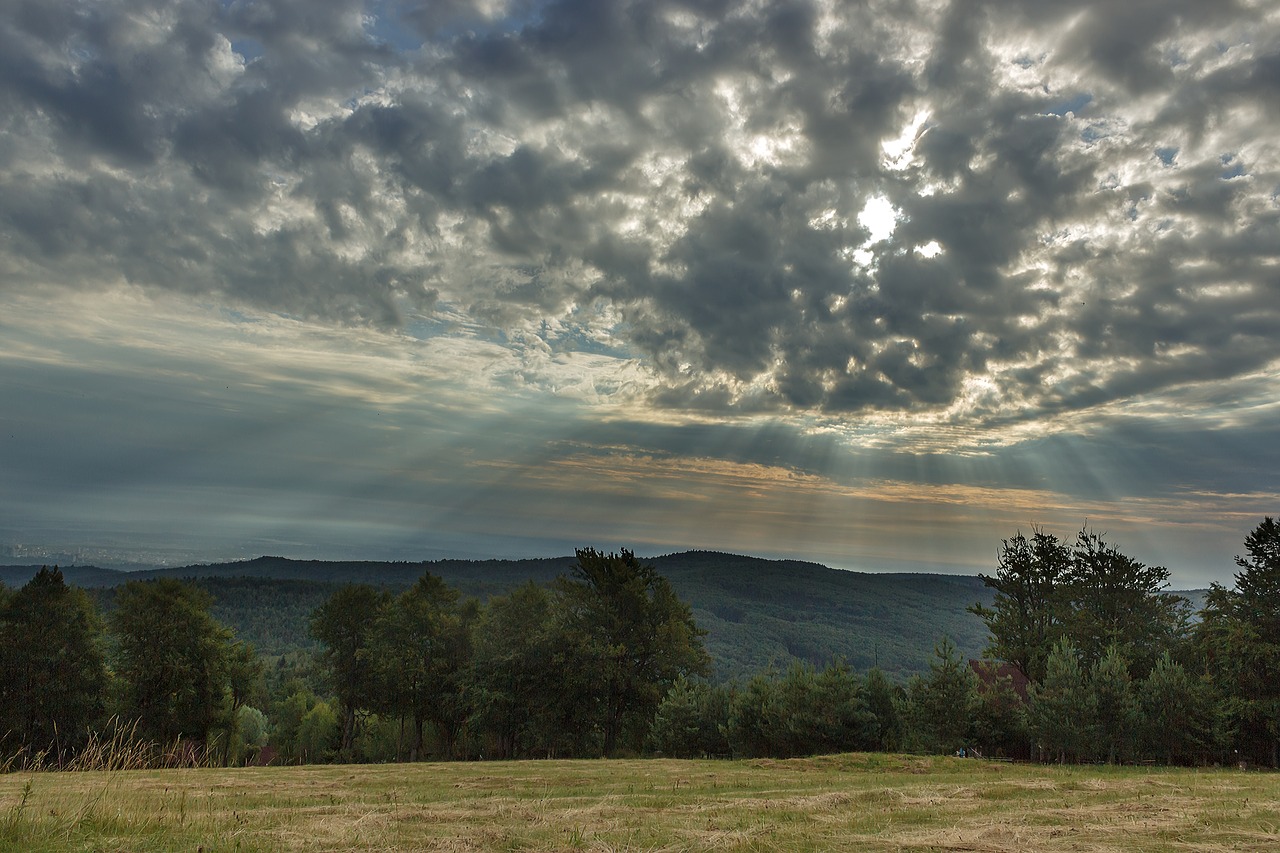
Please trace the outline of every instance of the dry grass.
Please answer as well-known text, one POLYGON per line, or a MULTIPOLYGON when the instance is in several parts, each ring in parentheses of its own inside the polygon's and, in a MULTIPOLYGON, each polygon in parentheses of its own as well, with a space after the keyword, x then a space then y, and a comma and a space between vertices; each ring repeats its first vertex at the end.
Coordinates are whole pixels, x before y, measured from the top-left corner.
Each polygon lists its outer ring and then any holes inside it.
POLYGON ((105 771, 70 774, 16 774, 0 777, 0 849, 32 851, 310 851, 314 850, 553 851, 761 851, 786 850, 939 851, 1211 851, 1280 849, 1280 775, 1229 771, 1032 767, 959 760, 849 754, 808 760, 742 762, 604 761, 105 771))
POLYGON ((160 744, 140 737, 137 732, 138 722, 124 723, 114 716, 103 731, 92 733, 87 742, 76 754, 65 761, 47 751, 29 751, 24 748, 0 763, 0 775, 17 772, 32 773, 51 771, 109 771, 151 769, 165 769, 212 766, 213 762, 210 750, 201 745, 179 739, 167 744, 160 744))

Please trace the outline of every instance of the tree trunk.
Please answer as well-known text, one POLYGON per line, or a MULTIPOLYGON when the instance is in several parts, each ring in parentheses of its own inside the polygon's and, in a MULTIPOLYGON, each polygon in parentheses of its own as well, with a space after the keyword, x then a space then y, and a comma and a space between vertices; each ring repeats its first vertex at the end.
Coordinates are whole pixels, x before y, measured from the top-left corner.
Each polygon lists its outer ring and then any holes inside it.
POLYGON ((417 762, 422 752, 424 743, 424 732, 425 720, 421 717, 415 714, 413 723, 414 727, 414 741, 410 756, 410 762, 417 762))
POLYGON ((355 709, 344 704, 343 709, 343 726, 340 752, 345 758, 349 758, 353 746, 355 727, 355 709))

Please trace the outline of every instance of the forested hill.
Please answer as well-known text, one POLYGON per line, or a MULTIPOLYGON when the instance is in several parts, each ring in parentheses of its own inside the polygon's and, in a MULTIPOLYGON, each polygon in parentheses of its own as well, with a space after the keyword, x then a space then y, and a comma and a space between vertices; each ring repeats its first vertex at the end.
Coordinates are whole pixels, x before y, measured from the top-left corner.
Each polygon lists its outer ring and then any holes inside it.
MULTIPOLYGON (((491 560, 483 561, 449 560, 414 562, 296 560, 282 557, 263 556, 249 560, 123 572, 91 566, 60 567, 67 583, 84 587, 110 587, 130 581, 161 577, 212 579, 246 578, 317 582, 327 584, 364 583, 396 589, 408 587, 426 571, 439 575, 466 594, 481 598, 503 592, 528 580, 543 583, 569 571, 575 561, 573 557, 515 560, 491 560)), ((21 585, 37 571, 40 566, 2 566, 0 570, 0 581, 9 586, 21 585)))
MULTIPOLYGON (((875 574, 843 571, 801 561, 777 561, 720 553, 694 551, 648 559, 692 607, 697 624, 708 632, 706 643, 719 678, 749 675, 773 663, 783 667, 793 658, 822 665, 839 655, 858 671, 877 665, 896 677, 927 669, 935 645, 945 634, 965 656, 978 657, 986 643, 986 628, 966 608, 976 602, 991 603, 989 592, 978 577, 923 574, 875 574)), ((215 597, 214 614, 265 654, 273 655, 314 645, 308 634, 308 615, 342 583, 357 582, 403 589, 428 570, 467 595, 485 599, 530 580, 542 584, 570 571, 575 558, 475 561, 447 560, 418 563, 309 561, 262 557, 247 561, 123 573, 92 567, 64 567, 66 582, 85 587, 110 587, 130 580, 161 576, 194 578, 215 597)), ((11 587, 25 583, 38 567, 0 567, 0 580, 11 587)), ((109 607, 109 591, 98 596, 109 607)))
POLYGON ((925 574, 880 574, 843 571, 808 562, 776 561, 711 552, 689 552, 656 558, 651 561, 693 608, 697 624, 708 631, 707 646, 721 675, 753 672, 770 663, 796 658, 820 665, 840 655, 857 671, 877 665, 891 674, 900 676, 927 669, 936 642, 947 635, 966 656, 978 657, 988 641, 985 624, 965 609, 977 601, 989 604, 993 598, 978 577, 925 574))

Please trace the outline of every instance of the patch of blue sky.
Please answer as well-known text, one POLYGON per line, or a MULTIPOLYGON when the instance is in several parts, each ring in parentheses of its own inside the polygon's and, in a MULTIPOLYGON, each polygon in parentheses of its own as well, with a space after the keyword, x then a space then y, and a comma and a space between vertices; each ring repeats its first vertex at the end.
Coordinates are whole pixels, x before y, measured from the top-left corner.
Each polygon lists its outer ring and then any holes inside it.
POLYGON ((230 39, 231 48, 237 54, 241 56, 246 64, 248 64, 260 58, 264 55, 264 48, 261 42, 256 39, 245 37, 236 37, 230 39))
POLYGON ((1163 51, 1163 57, 1170 68, 1176 68, 1188 65, 1189 61, 1185 53, 1176 45, 1171 45, 1163 51))
POLYGON ((1106 125, 1101 123, 1095 123, 1089 125, 1082 130, 1080 137, 1088 146, 1100 140, 1110 137, 1112 133, 1106 125))
POLYGON ((624 359, 634 357, 635 353, 625 346, 601 339, 597 336, 591 334, 587 328, 578 324, 572 324, 553 329, 549 323, 543 322, 540 335, 555 353, 576 352, 624 359))
MULTIPOLYGON (((514 2, 509 5, 508 14, 499 18, 489 19, 479 15, 460 15, 440 25, 430 37, 433 41, 448 41, 470 34, 498 34, 515 33, 540 20, 545 2, 514 2)), ((420 49, 429 38, 406 20, 405 11, 412 5, 399 0, 374 3, 366 29, 370 36, 398 51, 408 52, 420 49)))
POLYGON ((387 45, 397 51, 407 52, 419 49, 424 42, 423 37, 412 27, 403 22, 399 13, 403 3, 375 3, 366 19, 365 32, 378 43, 387 45))
POLYGON ((433 316, 431 317, 419 317, 405 324, 403 328, 403 333, 415 339, 424 341, 443 336, 456 329, 456 325, 442 318, 433 316))
POLYGON ((364 87, 359 94, 353 95, 345 99, 342 103, 343 108, 353 111, 360 107, 365 100, 370 96, 380 91, 370 87, 364 87))
POLYGON ((1170 146, 1166 147, 1156 147, 1155 154, 1165 166, 1173 166, 1180 151, 1179 147, 1170 146))
POLYGON ((1093 100, 1093 95, 1087 92, 1083 92, 1058 102, 1044 109, 1045 114, 1061 116, 1065 116, 1069 113, 1078 113, 1093 100))
POLYGON ((238 324, 253 324, 260 323, 261 319, 245 313, 236 309, 225 306, 218 306, 219 313, 226 319, 238 324))

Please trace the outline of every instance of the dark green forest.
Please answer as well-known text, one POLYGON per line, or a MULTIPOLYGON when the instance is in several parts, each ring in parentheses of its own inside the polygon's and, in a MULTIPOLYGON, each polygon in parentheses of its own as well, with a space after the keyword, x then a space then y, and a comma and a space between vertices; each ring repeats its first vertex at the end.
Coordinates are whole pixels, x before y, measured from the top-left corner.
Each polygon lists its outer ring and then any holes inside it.
POLYGON ((269 558, 234 564, 113 575, 98 569, 7 569, 0 595, 0 746, 8 766, 66 766, 104 735, 173 746, 161 753, 231 763, 510 758, 637 755, 790 756, 848 750, 897 750, 1050 761, 1277 764, 1280 741, 1280 526, 1269 517, 1245 536, 1233 584, 1188 597, 1169 591, 1167 569, 1146 565, 1087 528, 1069 542, 1037 530, 999 542, 992 574, 971 578, 845 573, 810 564, 697 552, 647 560, 585 548, 570 559, 483 563, 316 563, 269 558))
MULTIPOLYGON (((804 562, 770 560, 712 552, 687 552, 648 559, 692 609, 713 662, 713 680, 743 679, 770 665, 784 667, 794 659, 820 666, 840 656, 858 671, 877 666, 899 680, 927 669, 933 645, 945 634, 963 654, 977 658, 985 647, 988 629, 968 608, 976 602, 990 603, 993 594, 974 576, 848 572, 804 562)), ((103 612, 112 609, 112 589, 128 581, 160 577, 187 578, 212 596, 211 614, 268 658, 319 648, 308 627, 308 615, 344 583, 368 583, 394 593, 409 588, 425 571, 437 576, 466 596, 484 601, 531 581, 543 585, 572 570, 576 558, 508 561, 439 561, 412 563, 305 561, 265 556, 248 561, 123 573, 92 567, 63 567, 66 582, 87 589, 103 612)), ((40 567, 0 567, 0 582, 16 587, 26 582, 40 567)))

